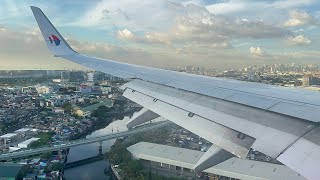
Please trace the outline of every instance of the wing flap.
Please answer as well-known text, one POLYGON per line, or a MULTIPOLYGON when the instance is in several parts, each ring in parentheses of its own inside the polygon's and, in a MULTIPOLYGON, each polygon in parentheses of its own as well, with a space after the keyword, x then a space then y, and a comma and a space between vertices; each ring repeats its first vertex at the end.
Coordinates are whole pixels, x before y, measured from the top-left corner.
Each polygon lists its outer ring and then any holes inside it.
POLYGON ((299 103, 285 102, 280 102, 270 108, 269 110, 278 113, 285 114, 290 116, 299 118, 307 120, 313 121, 314 117, 320 117, 320 113, 319 108, 313 105, 303 104, 299 103))
POLYGON ((315 180, 319 179, 320 175, 320 171, 318 170, 320 159, 320 127, 317 127, 309 132, 305 135, 299 139, 284 151, 277 159, 278 160, 297 172, 304 175, 307 179, 314 180, 315 180))
POLYGON ((242 138, 239 138, 239 132, 223 126, 204 118, 197 115, 190 117, 189 112, 185 110, 175 106, 173 106, 162 101, 160 99, 158 100, 150 96, 147 96, 137 91, 132 91, 132 89, 125 89, 124 96, 137 103, 147 108, 157 114, 192 132, 196 133, 198 135, 233 154, 241 158, 245 158, 251 146, 255 139, 247 135, 242 138))
MULTIPOLYGON (((266 154, 271 157, 275 158, 297 139, 303 135, 313 127, 312 123, 281 115, 247 107, 242 105, 193 93, 180 90, 156 84, 138 80, 134 80, 122 86, 123 89, 127 89, 136 91, 148 97, 158 99, 169 106, 180 108, 186 113, 191 112, 202 118, 207 119, 204 122, 209 121, 248 135, 256 139, 252 147, 266 154)), ((132 99, 130 95, 128 98, 140 104, 140 102, 143 97, 132 99)), ((181 122, 181 124, 185 123, 196 124, 188 121, 185 118, 185 122, 181 122)), ((193 129, 192 132, 199 133, 199 129, 193 129)), ((149 109, 150 104, 141 104, 149 109)), ((199 127, 201 122, 197 123, 199 127)), ((152 109, 152 111, 157 112, 152 109)))
POLYGON ((144 123, 152 120, 159 117, 159 115, 154 113, 154 112, 151 111, 146 108, 143 108, 143 109, 139 111, 140 112, 134 114, 132 118, 128 121, 126 125, 128 129, 133 127, 144 123))

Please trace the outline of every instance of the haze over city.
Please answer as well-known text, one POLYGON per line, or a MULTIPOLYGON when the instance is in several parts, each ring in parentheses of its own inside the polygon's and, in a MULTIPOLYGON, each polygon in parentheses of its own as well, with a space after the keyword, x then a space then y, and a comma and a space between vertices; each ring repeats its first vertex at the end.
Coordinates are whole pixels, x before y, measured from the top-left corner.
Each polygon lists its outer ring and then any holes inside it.
POLYGON ((88 1, 84 0, 74 1, 35 1, 5 0, 0 2, 0 69, 86 69, 67 61, 57 58, 53 58, 47 49, 29 6, 34 5, 43 9, 54 24, 75 50, 85 54, 125 62, 160 67, 169 67, 193 65, 222 69, 232 67, 243 67, 247 65, 280 63, 319 64, 319 9, 320 2, 314 0, 300 0, 292 1, 288 0, 258 1, 246 0, 242 1, 232 0, 227 1, 217 0, 173 0, 169 1, 161 0, 151 0, 147 1, 127 0, 112 1, 96 0, 88 1))

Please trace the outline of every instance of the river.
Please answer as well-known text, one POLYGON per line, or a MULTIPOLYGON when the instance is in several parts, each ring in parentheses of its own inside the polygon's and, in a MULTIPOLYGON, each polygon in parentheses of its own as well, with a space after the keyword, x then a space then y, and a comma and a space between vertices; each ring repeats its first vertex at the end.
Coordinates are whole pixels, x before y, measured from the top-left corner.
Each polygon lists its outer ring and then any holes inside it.
MULTIPOLYGON (((104 171, 107 166, 109 166, 109 162, 104 160, 103 160, 77 167, 70 169, 65 170, 65 178, 68 180, 92 180, 90 179, 97 180, 104 180, 108 179, 112 180, 112 177, 109 177, 104 174, 104 171)), ((67 163, 72 162, 80 160, 98 155, 98 143, 93 143, 95 144, 90 144, 78 146, 70 148, 67 163)), ((114 133, 117 132, 126 131, 127 129, 125 125, 129 118, 130 117, 126 117, 122 120, 118 120, 114 121, 104 128, 99 130, 95 131, 89 135, 86 136, 86 138, 91 138, 101 136, 112 133, 112 129, 114 133)), ((103 141, 103 153, 108 152, 115 141, 114 138, 113 140, 103 141)))

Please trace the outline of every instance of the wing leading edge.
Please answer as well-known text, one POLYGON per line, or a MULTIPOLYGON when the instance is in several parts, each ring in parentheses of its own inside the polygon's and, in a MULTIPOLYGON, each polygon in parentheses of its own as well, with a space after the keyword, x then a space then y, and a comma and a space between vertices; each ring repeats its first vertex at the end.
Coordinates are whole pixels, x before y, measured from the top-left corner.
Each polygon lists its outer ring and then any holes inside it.
POLYGON ((193 132, 202 136, 222 149, 212 147, 206 159, 202 159, 194 169, 200 169, 221 161, 215 161, 214 156, 222 153, 229 157, 229 153, 243 158, 250 148, 256 149, 282 162, 309 179, 317 179, 320 175, 316 168, 320 160, 320 132, 318 124, 320 115, 320 97, 318 93, 299 89, 291 89, 254 83, 208 77, 177 72, 130 64, 86 56, 78 53, 72 49, 40 9, 32 6, 32 10, 49 50, 56 56, 66 59, 92 69, 126 79, 136 79, 124 86, 125 96, 146 108, 128 126, 136 125, 144 121, 143 116, 150 117, 160 115, 193 132), (195 114, 189 119, 183 116, 189 113, 195 114), (175 108, 174 116, 167 112, 175 108))

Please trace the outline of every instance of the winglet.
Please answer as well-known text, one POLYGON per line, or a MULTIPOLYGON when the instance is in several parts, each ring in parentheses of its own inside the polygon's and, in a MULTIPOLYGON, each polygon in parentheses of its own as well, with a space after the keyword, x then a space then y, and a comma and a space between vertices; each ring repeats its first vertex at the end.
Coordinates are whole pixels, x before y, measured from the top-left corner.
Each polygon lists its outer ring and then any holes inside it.
POLYGON ((45 41, 49 49, 54 55, 55 56, 60 56, 78 54, 77 52, 73 50, 49 20, 39 7, 30 6, 36 20, 41 31, 45 41))

